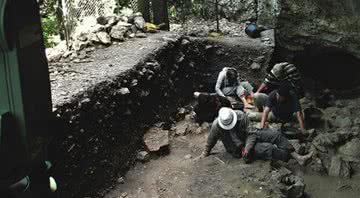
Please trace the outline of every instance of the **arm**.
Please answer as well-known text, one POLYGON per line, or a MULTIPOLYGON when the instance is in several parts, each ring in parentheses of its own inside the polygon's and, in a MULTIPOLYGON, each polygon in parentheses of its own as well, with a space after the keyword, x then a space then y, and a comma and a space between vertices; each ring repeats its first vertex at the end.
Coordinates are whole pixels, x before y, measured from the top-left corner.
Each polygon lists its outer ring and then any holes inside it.
POLYGON ((298 121, 301 129, 305 129, 304 120, 302 111, 298 111, 297 113, 296 111, 298 121))
POLYGON ((211 153, 210 152, 220 138, 220 130, 217 125, 217 120, 215 120, 212 125, 211 130, 210 128, 210 133, 207 139, 207 142, 205 148, 204 155, 207 156, 211 153))
POLYGON ((221 87, 226 74, 225 72, 221 71, 219 74, 216 84, 215 89, 216 93, 220 96, 225 97, 225 96, 221 90, 221 87))
POLYGON ((296 112, 297 117, 300 127, 300 129, 305 129, 304 118, 301 106, 299 101, 296 95, 294 94, 292 94, 293 101, 294 105, 294 112, 296 112))
POLYGON ((270 111, 270 108, 269 107, 265 107, 264 111, 263 112, 260 126, 262 128, 266 127, 265 126, 265 122, 267 121, 268 115, 270 111))
POLYGON ((266 88, 266 83, 262 83, 256 92, 257 93, 259 93, 266 88))
POLYGON ((247 85, 246 83, 243 83, 239 85, 237 90, 237 94, 240 99, 244 105, 244 108, 253 108, 253 106, 248 103, 247 104, 246 97, 246 92, 250 92, 248 93, 251 94, 250 91, 252 92, 252 88, 250 84, 247 85))

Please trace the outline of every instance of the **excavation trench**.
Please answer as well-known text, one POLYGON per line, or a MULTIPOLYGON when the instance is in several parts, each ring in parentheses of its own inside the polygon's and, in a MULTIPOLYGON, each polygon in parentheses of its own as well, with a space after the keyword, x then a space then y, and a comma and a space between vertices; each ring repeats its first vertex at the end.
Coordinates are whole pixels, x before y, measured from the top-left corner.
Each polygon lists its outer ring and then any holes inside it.
MULTIPOLYGON (((265 68, 259 68, 255 71, 249 67, 255 59, 262 64, 266 65, 269 61, 272 53, 272 48, 262 45, 260 40, 247 39, 244 45, 240 38, 217 40, 212 40, 174 37, 165 35, 161 38, 152 38, 161 44, 152 44, 153 51, 146 55, 132 67, 124 71, 116 70, 116 63, 121 62, 121 52, 124 48, 113 48, 111 54, 118 50, 119 54, 108 55, 106 49, 102 52, 107 59, 118 61, 107 67, 101 64, 77 64, 73 68, 87 68, 94 73, 94 80, 88 81, 87 76, 81 76, 85 72, 77 72, 79 82, 68 83, 70 92, 75 83, 84 85, 69 97, 64 97, 56 90, 53 94, 62 100, 55 100, 55 111, 64 123, 64 133, 57 134, 50 146, 50 151, 51 160, 56 162, 53 172, 60 184, 60 197, 103 197, 115 181, 127 171, 134 162, 136 151, 143 147, 143 133, 155 123, 164 122, 163 128, 170 128, 174 123, 173 118, 178 109, 191 101, 193 91, 210 91, 216 79, 218 71, 225 66, 231 66, 240 69, 242 78, 249 77, 249 81, 259 76, 265 68)), ((53 82, 58 87, 65 86, 68 78, 53 82)), ((131 50, 138 51, 140 47, 126 46, 131 50)))
MULTIPOLYGON (((175 123, 177 110, 193 101, 192 95, 193 91, 212 92, 219 71, 224 67, 235 67, 240 73, 240 77, 254 84, 259 84, 273 55, 273 48, 263 44, 260 39, 239 38, 199 39, 165 35, 154 36, 140 46, 148 45, 140 61, 136 53, 145 49, 134 44, 106 49, 100 52, 101 56, 95 56, 95 63, 74 65, 73 68, 89 68, 95 77, 89 81, 87 76, 82 76, 83 71, 79 69, 78 76, 74 82, 68 84, 67 79, 53 82, 59 87, 67 86, 71 88, 77 83, 83 85, 69 97, 64 97, 56 91, 54 95, 62 100, 55 99, 55 111, 64 122, 64 133, 57 135, 50 147, 50 153, 55 164, 54 173, 60 184, 60 197, 112 197, 121 197, 118 190, 109 193, 117 182, 134 164, 137 151, 144 148, 143 141, 143 134, 156 123, 162 123, 162 129, 170 129, 179 123, 175 123), (124 63, 133 61, 135 64, 119 69, 124 63), (252 68, 255 63, 261 67, 252 68), (78 78, 84 81, 75 82, 78 78), (130 57, 136 61, 126 59, 130 57)), ((249 166, 242 164, 225 154, 212 157, 196 164, 188 162, 182 163, 183 156, 190 152, 195 156, 200 153, 205 140, 203 136, 191 136, 187 139, 178 138, 173 140, 175 155, 149 164, 153 173, 145 174, 145 179, 162 175, 169 180, 184 173, 183 181, 190 182, 177 184, 169 182, 163 185, 165 189, 172 185, 175 189, 188 188, 188 191, 163 192, 163 197, 178 195, 185 197, 218 197, 232 195, 254 197, 283 195, 280 188, 271 184, 276 182, 270 179, 276 176, 269 163, 257 162, 249 166), (166 164, 175 158, 176 167, 173 171, 166 164), (241 188, 241 192, 232 187, 222 186, 230 183, 241 188), (228 189, 220 193, 215 188, 228 189), (193 144, 201 145, 195 148, 193 144), (240 171, 239 175, 232 174, 240 171), (261 191, 264 187, 267 191, 261 191)), ((352 88, 357 86, 360 82, 347 80, 346 76, 355 77, 359 69, 353 66, 359 61, 346 54, 327 49, 326 53, 315 53, 311 51, 296 54, 295 61, 303 75, 321 84, 320 88, 310 83, 309 88, 319 90, 325 87, 336 89, 344 87, 352 88), (344 67, 341 74, 332 68, 342 62, 344 67), (340 76, 341 82, 329 80, 340 76), (323 79, 321 73, 324 69, 327 73, 323 79)), ((144 178, 139 172, 143 173, 146 166, 140 164, 130 171, 130 177, 140 182, 129 183, 127 188, 137 190, 138 185, 142 185, 140 178, 144 178)), ((327 181, 325 177, 308 178, 307 183, 311 185, 313 181, 327 181)), ((331 156, 324 160, 329 165, 323 165, 329 170, 331 156)), ((347 140, 358 137, 354 132, 347 140)), ((222 148, 217 148, 218 153, 226 153, 222 148)), ((355 105, 354 110, 360 108, 355 105)), ((314 194, 318 192, 312 188, 314 194)), ((352 128, 350 132, 357 130, 352 128)))

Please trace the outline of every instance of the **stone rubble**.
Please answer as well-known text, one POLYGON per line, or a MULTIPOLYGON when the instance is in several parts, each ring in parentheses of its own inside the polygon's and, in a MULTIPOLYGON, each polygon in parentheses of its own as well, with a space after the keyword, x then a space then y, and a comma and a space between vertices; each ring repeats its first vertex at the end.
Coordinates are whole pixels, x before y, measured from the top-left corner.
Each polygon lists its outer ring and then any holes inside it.
POLYGON ((141 162, 146 162, 150 160, 150 153, 149 153, 146 151, 141 151, 137 153, 136 159, 141 162))
MULTIPOLYGON (((74 60, 75 58, 68 58, 71 57, 76 57, 80 59, 85 59, 88 57, 78 57, 79 53, 87 49, 95 46, 101 48, 105 46, 108 46, 116 42, 122 42, 130 38, 146 38, 146 24, 144 19, 140 13, 134 13, 130 17, 122 16, 116 16, 100 17, 96 18, 92 17, 87 17, 77 26, 70 42, 70 46, 67 47, 65 41, 63 41, 59 44, 53 48, 46 49, 46 53, 49 62, 63 61, 66 62, 74 60)), ((153 34, 158 31, 152 31, 153 34)))

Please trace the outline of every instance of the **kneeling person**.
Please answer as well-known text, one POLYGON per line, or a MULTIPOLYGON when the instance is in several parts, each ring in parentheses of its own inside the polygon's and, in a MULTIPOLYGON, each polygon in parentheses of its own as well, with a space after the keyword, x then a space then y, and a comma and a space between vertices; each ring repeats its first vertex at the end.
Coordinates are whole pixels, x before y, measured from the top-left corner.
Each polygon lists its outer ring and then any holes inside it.
POLYGON ((252 147, 255 142, 255 136, 249 134, 249 125, 250 121, 244 112, 237 110, 233 110, 229 108, 224 107, 220 109, 218 118, 216 118, 212 124, 205 149, 206 150, 202 153, 202 157, 205 157, 209 155, 211 150, 216 144, 220 138, 227 152, 232 153, 233 157, 240 158, 242 151, 244 147, 248 150, 252 147))

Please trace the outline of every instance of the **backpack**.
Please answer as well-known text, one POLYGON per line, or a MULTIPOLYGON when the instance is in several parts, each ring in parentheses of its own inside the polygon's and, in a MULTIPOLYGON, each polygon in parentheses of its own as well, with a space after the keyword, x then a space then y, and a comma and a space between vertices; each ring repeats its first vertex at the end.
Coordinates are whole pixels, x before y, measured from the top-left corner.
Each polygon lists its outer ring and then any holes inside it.
POLYGON ((248 36, 252 38, 256 38, 260 37, 260 32, 261 32, 256 24, 251 24, 247 26, 246 27, 245 32, 248 36))

